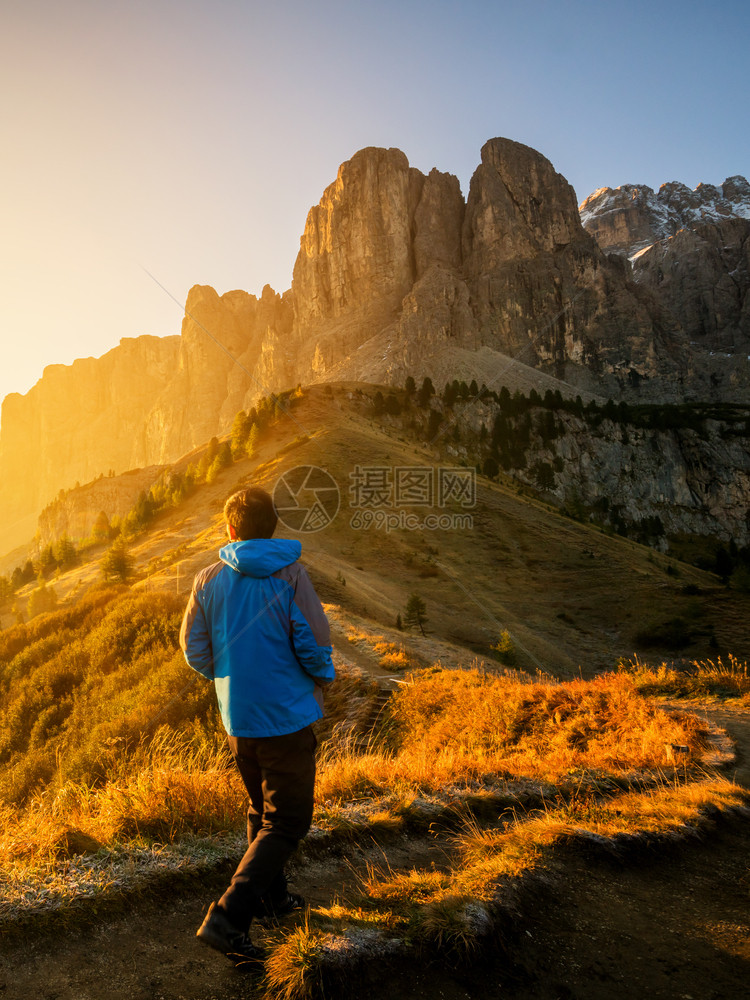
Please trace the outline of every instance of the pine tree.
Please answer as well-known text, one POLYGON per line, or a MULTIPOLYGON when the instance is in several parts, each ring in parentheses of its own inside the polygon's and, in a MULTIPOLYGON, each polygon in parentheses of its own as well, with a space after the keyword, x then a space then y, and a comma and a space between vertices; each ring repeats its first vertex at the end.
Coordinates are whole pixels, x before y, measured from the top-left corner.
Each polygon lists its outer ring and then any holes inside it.
POLYGON ((516 649, 511 636, 507 629, 501 631, 500 636, 496 644, 492 645, 491 648, 496 654, 500 662, 507 666, 514 666, 517 661, 516 649))
POLYGON ((249 425, 247 415, 244 410, 239 410, 236 415, 233 422, 230 435, 231 449, 234 457, 238 457, 243 454, 249 430, 249 425))
POLYGON ((119 540, 110 547, 102 560, 101 565, 105 580, 118 579, 122 582, 125 582, 132 572, 132 560, 123 542, 119 540))
POLYGON ((483 475, 494 480, 497 476, 499 472, 499 465, 496 459, 491 455, 484 460, 482 468, 483 475))
POLYGON ((414 593, 408 599, 403 619, 403 623, 409 628, 418 627, 424 637, 426 634, 424 627, 427 621, 426 604, 418 594, 414 593))
POLYGON ((254 422, 251 426, 246 445, 246 452, 249 458, 253 458, 258 448, 259 436, 259 431, 257 423, 254 422))
POLYGON ((395 394, 391 393, 385 398, 385 413, 391 415, 396 416, 400 414, 401 410, 401 405, 395 394))
POLYGON ((39 572, 45 576, 51 573, 58 566, 54 553, 53 545, 50 543, 41 550, 39 558, 39 572))
POLYGON ((436 393, 432 382, 429 377, 425 377, 418 394, 417 401, 419 406, 425 408, 430 404, 431 397, 436 393))
POLYGON ((43 613, 53 610, 57 604, 57 597, 53 587, 48 587, 43 577, 40 575, 38 587, 30 594, 27 606, 27 612, 30 619, 41 613, 43 613))
POLYGON ((443 395, 443 400, 445 407, 452 408, 458 396, 458 383, 455 379, 452 383, 446 383, 443 395))
POLYGON ((75 546, 66 534, 56 542, 54 549, 54 553, 57 564, 62 570, 74 566, 77 561, 78 554, 75 546))
POLYGON ((426 437, 427 441, 431 441, 437 434, 443 419, 442 415, 438 410, 430 409, 426 437))
POLYGON ((97 542, 103 542, 109 540, 110 528, 110 524, 106 513, 102 509, 96 517, 92 530, 92 538, 97 542))
POLYGON ((210 483, 214 482, 220 472, 225 468, 232 464, 232 451, 229 442, 224 442, 220 447, 213 461, 206 474, 206 483, 210 483))

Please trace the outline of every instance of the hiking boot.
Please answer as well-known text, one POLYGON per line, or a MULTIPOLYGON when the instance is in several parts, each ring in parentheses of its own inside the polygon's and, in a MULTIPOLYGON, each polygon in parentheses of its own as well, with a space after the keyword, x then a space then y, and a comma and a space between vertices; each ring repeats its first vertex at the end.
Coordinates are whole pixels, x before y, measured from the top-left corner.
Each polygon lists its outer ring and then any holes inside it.
POLYGON ((206 916, 196 935, 201 941, 218 951, 226 955, 236 965, 243 965, 249 963, 258 963, 262 961, 262 952, 252 942, 248 934, 238 929, 229 919, 223 910, 214 902, 210 906, 206 916))
POLYGON ((280 919, 288 915, 294 911, 303 909, 305 906, 305 899, 300 895, 295 893, 287 892, 278 900, 273 902, 267 899, 263 900, 265 910, 264 917, 274 919, 280 919))

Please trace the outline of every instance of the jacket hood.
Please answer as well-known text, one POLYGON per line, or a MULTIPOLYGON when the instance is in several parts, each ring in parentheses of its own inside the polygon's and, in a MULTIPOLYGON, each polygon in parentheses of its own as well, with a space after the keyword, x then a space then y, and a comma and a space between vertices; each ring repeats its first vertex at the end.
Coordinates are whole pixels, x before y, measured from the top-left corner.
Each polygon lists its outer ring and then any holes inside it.
POLYGON ((249 540, 232 542, 220 549, 219 556, 222 562, 244 575, 257 578, 266 578, 281 568, 296 561, 301 555, 301 544, 298 540, 276 539, 253 539, 249 540))

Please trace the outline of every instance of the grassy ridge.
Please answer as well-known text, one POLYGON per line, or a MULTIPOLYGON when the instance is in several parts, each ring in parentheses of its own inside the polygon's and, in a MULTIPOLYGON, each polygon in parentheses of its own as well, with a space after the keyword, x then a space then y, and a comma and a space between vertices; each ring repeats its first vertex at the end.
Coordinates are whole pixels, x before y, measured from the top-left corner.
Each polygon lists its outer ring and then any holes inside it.
POLYGON ((470 820, 456 838, 450 862, 442 869, 413 869, 396 873, 385 866, 370 869, 358 892, 331 906, 312 911, 298 926, 275 941, 265 967, 269 994, 283 1000, 300 1000, 348 993, 352 969, 372 960, 379 962, 398 954, 411 960, 437 957, 449 966, 477 959, 482 945, 504 948, 505 930, 525 919, 524 891, 538 871, 551 864, 568 849, 586 848, 618 854, 685 835, 708 832, 719 813, 747 811, 749 795, 726 781, 718 780, 681 787, 664 787, 650 793, 623 795, 606 802, 585 800, 486 828, 470 820))
POLYGON ((335 832, 337 819, 349 819, 349 839, 382 838, 397 830, 441 838, 436 864, 393 870, 387 862, 369 868, 357 887, 330 905, 312 910, 294 929, 270 937, 265 979, 271 995, 297 1000, 343 992, 356 964, 399 954, 458 962, 471 958, 486 939, 502 939, 502 924, 517 921, 517 897, 530 878, 575 843, 614 853, 708 829, 717 813, 746 809, 749 796, 729 782, 704 774, 700 758, 711 742, 706 728, 694 715, 664 712, 640 696, 631 678, 612 672, 591 682, 564 682, 488 674, 483 670, 453 671, 434 669, 412 674, 394 698, 375 746, 358 755, 331 747, 321 773, 320 792, 325 799, 317 818, 335 832), (668 761, 672 742, 688 748, 678 767, 668 761))
POLYGON ((3 700, 0 715, 0 801, 22 803, 41 790, 53 791, 70 781, 91 785, 103 781, 120 767, 127 768, 132 754, 156 732, 157 724, 190 734, 192 742, 212 741, 219 724, 210 685, 190 684, 180 697, 175 697, 193 678, 177 646, 177 637, 184 601, 163 592, 134 592, 122 587, 95 589, 69 609, 48 614, 0 633, 0 694, 3 700))
MULTIPOLYGON (((358 668, 342 669, 329 694, 327 719, 320 726, 321 748, 315 826, 302 854, 379 841, 386 859, 390 839, 405 832, 429 845, 440 836, 439 865, 398 869, 373 865, 347 895, 309 912, 295 925, 267 929, 261 939, 268 951, 264 982, 269 995, 294 1000, 330 995, 358 963, 393 955, 436 953, 452 962, 465 960, 489 937, 497 937, 520 886, 573 842, 582 840, 617 851, 626 840, 667 837, 704 826, 711 812, 742 808, 746 797, 731 783, 704 777, 701 760, 711 741, 707 727, 691 714, 663 712, 637 691, 638 680, 620 669, 589 681, 528 676, 495 666, 451 671, 438 665, 406 674, 385 709, 379 711, 379 687, 358 668), (667 749, 675 744, 688 748, 676 767, 667 749)), ((75 610, 42 617, 2 635, 4 704, 1 729, 11 754, 0 809, 1 924, 7 932, 55 915, 58 922, 86 919, 100 906, 117 906, 137 892, 203 872, 242 853, 246 795, 218 734, 211 686, 200 682, 185 689, 186 670, 173 641, 181 606, 170 596, 114 588, 92 592, 75 610), (62 696, 66 711, 42 732, 33 719, 45 703, 28 701, 40 687, 51 704, 62 696), (41 760, 35 785, 18 783, 19 767, 41 760), (51 759, 57 765, 45 783, 41 775, 51 759)), ((373 650, 382 637, 372 632, 373 650)))

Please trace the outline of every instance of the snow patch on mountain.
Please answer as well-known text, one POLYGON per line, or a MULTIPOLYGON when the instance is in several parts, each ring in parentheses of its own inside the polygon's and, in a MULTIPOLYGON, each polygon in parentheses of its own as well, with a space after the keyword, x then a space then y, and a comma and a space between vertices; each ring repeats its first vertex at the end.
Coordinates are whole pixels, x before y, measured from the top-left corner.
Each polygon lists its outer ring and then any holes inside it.
POLYGON ((702 224, 719 222, 729 218, 750 219, 750 183, 740 174, 726 179, 720 187, 701 183, 692 191, 687 185, 674 181, 663 184, 657 193, 647 185, 623 185, 617 188, 602 187, 586 198, 579 208, 582 224, 592 234, 603 249, 633 258, 654 243, 669 238, 680 230, 702 224))

